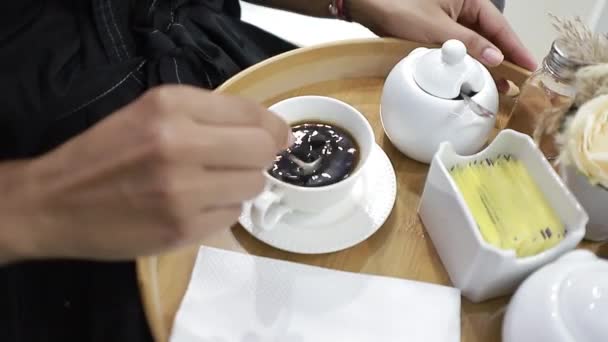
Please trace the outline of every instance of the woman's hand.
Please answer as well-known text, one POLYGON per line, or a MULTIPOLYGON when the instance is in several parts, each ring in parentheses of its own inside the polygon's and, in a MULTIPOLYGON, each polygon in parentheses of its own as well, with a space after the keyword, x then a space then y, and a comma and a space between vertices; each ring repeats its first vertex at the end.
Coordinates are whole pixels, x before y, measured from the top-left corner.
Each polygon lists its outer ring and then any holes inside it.
POLYGON ((165 86, 153 90, 54 151, 29 163, 20 193, 15 193, 16 200, 10 201, 10 194, 3 194, 9 201, 0 203, 0 214, 22 212, 28 220, 15 221, 19 233, 8 237, 21 239, 13 244, 19 251, 17 259, 40 258, 125 259, 164 251, 186 244, 198 243, 205 236, 233 225, 240 215, 242 202, 256 196, 264 187, 263 169, 271 165, 277 152, 287 147, 289 127, 279 118, 262 107, 246 100, 212 93, 184 86, 165 86), (30 196, 24 196, 26 187, 30 196))
POLYGON ((488 0, 350 0, 351 14, 354 20, 369 28, 377 34, 383 36, 391 36, 426 43, 433 43, 440 44, 450 39, 457 39, 464 42, 468 46, 469 53, 490 67, 496 66, 502 62, 505 56, 509 60, 532 71, 537 67, 534 59, 520 41, 498 9, 488 0))

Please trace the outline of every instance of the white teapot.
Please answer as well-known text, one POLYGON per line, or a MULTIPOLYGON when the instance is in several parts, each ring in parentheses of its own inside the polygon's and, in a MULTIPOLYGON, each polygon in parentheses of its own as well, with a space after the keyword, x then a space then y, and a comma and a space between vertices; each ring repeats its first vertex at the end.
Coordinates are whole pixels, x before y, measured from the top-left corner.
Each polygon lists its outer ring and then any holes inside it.
POLYGON ((386 79, 382 94, 380 111, 383 126, 386 134, 396 148, 409 157, 424 163, 429 163, 442 142, 449 141, 459 155, 469 155, 478 152, 484 145, 495 124, 495 116, 486 117, 476 114, 462 98, 461 93, 468 94, 474 102, 493 113, 497 113, 499 97, 495 83, 489 71, 480 63, 468 55, 464 44, 456 40, 449 40, 439 49, 417 48, 393 68, 386 79))
POLYGON ((577 250, 566 254, 554 262, 540 269, 525 280, 512 298, 505 315, 503 326, 503 342, 538 342, 542 341, 559 342, 608 342, 608 260, 601 259, 589 251, 577 250))

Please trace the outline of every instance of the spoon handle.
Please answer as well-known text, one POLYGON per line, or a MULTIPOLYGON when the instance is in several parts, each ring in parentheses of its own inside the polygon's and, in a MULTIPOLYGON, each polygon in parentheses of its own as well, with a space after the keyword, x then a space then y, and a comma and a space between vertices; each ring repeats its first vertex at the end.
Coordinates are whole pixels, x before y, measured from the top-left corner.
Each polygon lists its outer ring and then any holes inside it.
POLYGON ((491 118, 495 117, 496 114, 474 101, 472 98, 467 95, 463 93, 461 93, 461 95, 464 100, 466 105, 476 114, 482 117, 486 117, 491 118))

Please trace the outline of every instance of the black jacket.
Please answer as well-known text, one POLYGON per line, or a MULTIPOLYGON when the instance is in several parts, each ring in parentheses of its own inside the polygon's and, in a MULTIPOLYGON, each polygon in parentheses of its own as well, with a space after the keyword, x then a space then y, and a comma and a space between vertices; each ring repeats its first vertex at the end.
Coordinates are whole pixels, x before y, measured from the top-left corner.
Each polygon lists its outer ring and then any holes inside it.
MULTIPOLYGON (((270 56, 292 48, 293 46, 239 20, 240 10, 237 0, 16 0, 0 1, 0 161, 37 156, 59 145, 142 94, 146 89, 162 83, 185 83, 213 89, 239 71, 270 56)), ((141 305, 133 262, 105 263, 82 261, 49 260, 0 267, 0 342, 69 341, 122 341, 137 342, 151 339, 141 305)))

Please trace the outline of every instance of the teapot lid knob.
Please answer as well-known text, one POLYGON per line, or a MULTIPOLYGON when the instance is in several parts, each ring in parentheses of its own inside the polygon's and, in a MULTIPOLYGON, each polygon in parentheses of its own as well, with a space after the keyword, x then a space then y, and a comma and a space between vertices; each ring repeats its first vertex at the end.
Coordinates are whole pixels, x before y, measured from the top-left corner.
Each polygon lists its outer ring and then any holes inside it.
POLYGON ((464 59, 467 54, 467 50, 465 45, 461 41, 455 40, 449 40, 443 44, 441 51, 442 51, 442 58, 445 63, 449 65, 456 65, 462 63, 464 59))
POLYGON ((416 56, 417 60, 413 71, 414 79, 418 86, 430 95, 440 98, 447 99, 454 99, 458 97, 463 89, 473 92, 480 92, 484 87, 486 80, 481 68, 481 64, 467 54, 467 49, 464 43, 458 40, 448 40, 442 45, 441 49, 433 49, 423 54, 416 56))

